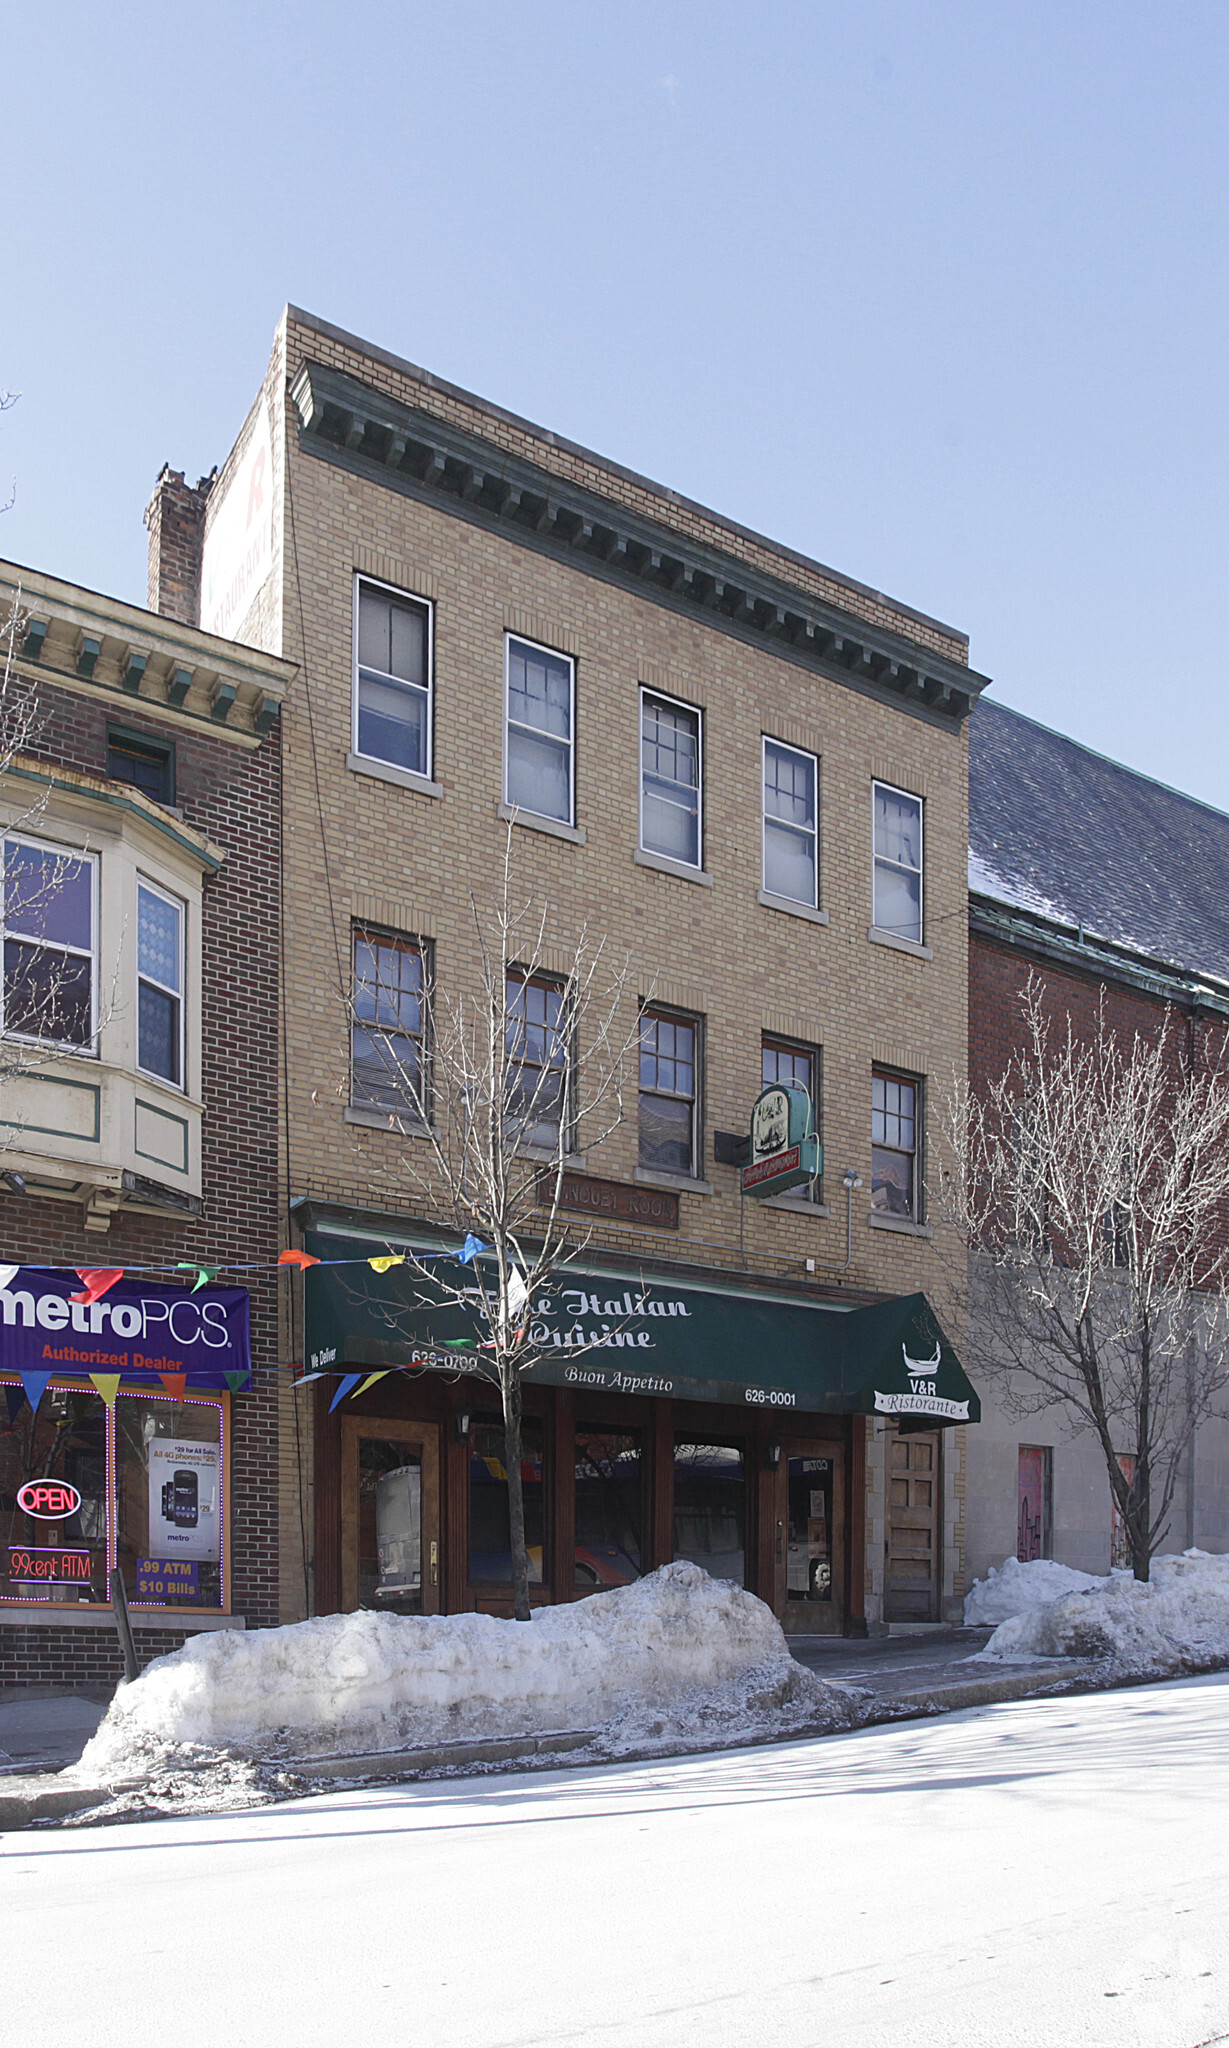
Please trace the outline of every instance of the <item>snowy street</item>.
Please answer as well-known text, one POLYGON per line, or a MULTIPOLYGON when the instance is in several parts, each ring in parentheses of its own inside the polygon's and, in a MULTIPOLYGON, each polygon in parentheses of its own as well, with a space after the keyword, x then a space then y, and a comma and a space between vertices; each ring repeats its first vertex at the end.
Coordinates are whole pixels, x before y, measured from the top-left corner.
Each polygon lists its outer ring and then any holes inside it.
POLYGON ((1024 1702, 855 1734, 662 1763, 347 1791, 247 1813, 6 1835, 0 1869, 7 2037, 50 2048, 207 2038, 307 2048, 344 2039, 405 2041, 428 2048, 529 2048, 529 2044, 601 2043, 603 2048, 881 2048, 995 2048, 1013 2042, 1190 2048, 1229 2037, 1229 1677, 1219 1676, 1066 1700, 1024 1702))

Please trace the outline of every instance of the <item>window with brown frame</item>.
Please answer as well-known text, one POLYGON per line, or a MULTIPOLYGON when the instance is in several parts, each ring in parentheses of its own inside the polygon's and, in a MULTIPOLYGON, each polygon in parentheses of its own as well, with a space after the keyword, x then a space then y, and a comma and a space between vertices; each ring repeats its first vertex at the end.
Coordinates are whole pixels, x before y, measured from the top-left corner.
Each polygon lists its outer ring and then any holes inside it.
POLYGON ((876 1069, 872 1077, 872 1210, 915 1223, 920 1220, 920 1189, 918 1172, 920 1085, 917 1079, 876 1069))
POLYGON ((646 1170, 695 1177, 698 1169, 698 1064, 700 1019, 647 1007, 642 1013, 639 1046, 639 1164, 646 1170))
POLYGON ((505 1125, 514 1141, 535 1149, 555 1151, 567 1113, 567 992, 564 984, 546 977, 521 974, 509 972, 506 983, 506 1038, 508 1062, 505 1096, 505 1125))

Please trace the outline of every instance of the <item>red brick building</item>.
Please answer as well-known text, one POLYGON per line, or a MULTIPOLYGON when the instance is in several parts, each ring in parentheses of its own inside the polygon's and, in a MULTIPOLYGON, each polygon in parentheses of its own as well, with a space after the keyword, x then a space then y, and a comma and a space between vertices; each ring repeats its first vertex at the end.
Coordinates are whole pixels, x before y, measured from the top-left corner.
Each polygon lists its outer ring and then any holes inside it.
MULTIPOLYGON (((969 1076, 978 1093, 1003 1072, 1023 1039, 1020 994, 1031 972, 1041 976, 1055 1025, 1091 1035, 1102 1003, 1110 1026, 1124 1036, 1159 1034, 1169 1016, 1186 1068, 1197 1070, 1220 1052, 1229 1018, 1229 818, 985 699, 970 724, 970 822, 969 1076)), ((1125 1559, 1100 1446, 1087 1434, 1075 1435, 1060 1412, 1013 1416, 983 1378, 983 1428, 969 1436, 967 1515, 969 1581, 1010 1555, 1048 1557, 1099 1574, 1125 1559)), ((1229 1424, 1211 1419, 1197 1430, 1178 1489, 1163 1551, 1229 1548, 1229 1424)), ((976 1323, 969 1338, 971 1370, 978 1370, 976 1323)))
MULTIPOLYGON (((149 612, 36 573, 0 563, 0 619, 17 613, 0 733, 6 929, 0 1111, 0 1434, 0 1682, 109 1686, 122 1670, 107 1587, 110 1570, 123 1572, 142 1663, 203 1628, 277 1621, 277 1302, 272 1267, 280 1248, 277 1123, 281 705, 291 665, 197 631, 192 592, 158 586, 156 547, 149 612), (125 1270, 95 1307, 70 1305, 79 1269, 125 1270), (250 1309, 250 1374, 224 1374, 250 1309), (201 1371, 191 1343, 214 1333, 219 1370, 201 1371), (219 1273, 194 1294, 180 1263, 219 1273), (52 1518, 29 1482, 57 1487, 52 1518)), ((164 474, 151 520, 166 545, 195 495, 164 474)))

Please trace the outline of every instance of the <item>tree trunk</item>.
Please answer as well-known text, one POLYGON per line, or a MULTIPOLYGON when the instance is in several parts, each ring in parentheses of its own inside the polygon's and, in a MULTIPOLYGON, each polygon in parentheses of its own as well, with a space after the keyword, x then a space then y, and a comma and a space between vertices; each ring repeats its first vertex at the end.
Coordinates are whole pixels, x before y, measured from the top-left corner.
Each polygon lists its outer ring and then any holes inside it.
POLYGON ((529 1592, 529 1560, 526 1546, 522 1473, 522 1444, 521 1437, 522 1391, 520 1373, 501 1360, 500 1367, 505 1445, 505 1467, 507 1476, 514 1619, 527 1622, 531 1619, 529 1592))

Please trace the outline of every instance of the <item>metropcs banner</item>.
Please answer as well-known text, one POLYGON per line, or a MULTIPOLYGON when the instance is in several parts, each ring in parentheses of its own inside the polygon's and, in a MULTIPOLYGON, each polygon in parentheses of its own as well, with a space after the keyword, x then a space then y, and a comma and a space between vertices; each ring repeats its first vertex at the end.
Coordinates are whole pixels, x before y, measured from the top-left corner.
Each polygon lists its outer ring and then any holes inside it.
POLYGON ((127 1378, 181 1373, 196 1384, 217 1387, 227 1384, 227 1375, 250 1373, 249 1297, 246 1289, 214 1287, 194 1291, 145 1283, 137 1275, 117 1281, 102 1298, 87 1304, 69 1298, 83 1291, 79 1275, 21 1267, 0 1293, 0 1372, 64 1375, 111 1373, 127 1378))

